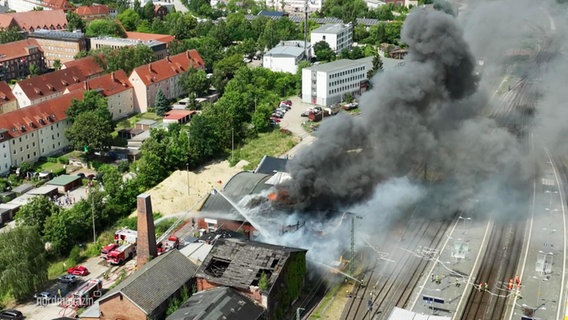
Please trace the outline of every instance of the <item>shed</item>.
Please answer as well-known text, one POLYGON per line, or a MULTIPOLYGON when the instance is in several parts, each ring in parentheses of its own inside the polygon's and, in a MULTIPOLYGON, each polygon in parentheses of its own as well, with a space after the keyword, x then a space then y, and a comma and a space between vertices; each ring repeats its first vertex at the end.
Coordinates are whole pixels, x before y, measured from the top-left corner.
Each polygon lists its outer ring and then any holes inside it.
POLYGON ((27 192, 26 194, 37 195, 41 195, 46 196, 50 198, 54 198, 52 197, 58 195, 58 186, 50 185, 43 185, 43 186, 33 189, 27 192))
POLYGON ((57 186, 60 193, 65 193, 69 190, 71 190, 77 188, 77 187, 82 185, 82 179, 80 176, 70 175, 61 175, 47 182, 47 185, 50 185, 57 186))
POLYGON ((145 130, 149 130, 150 128, 158 126, 157 125, 157 121, 148 119, 143 119, 137 122, 136 121, 135 128, 138 129, 145 130))
POLYGON ((15 188, 12 191, 16 193, 17 195, 21 195, 25 193, 34 188, 34 186, 33 184, 25 183, 15 188))
POLYGON ((196 112, 195 110, 185 110, 173 109, 166 113, 166 114, 163 120, 163 123, 174 123, 185 124, 189 122, 191 118, 196 112))

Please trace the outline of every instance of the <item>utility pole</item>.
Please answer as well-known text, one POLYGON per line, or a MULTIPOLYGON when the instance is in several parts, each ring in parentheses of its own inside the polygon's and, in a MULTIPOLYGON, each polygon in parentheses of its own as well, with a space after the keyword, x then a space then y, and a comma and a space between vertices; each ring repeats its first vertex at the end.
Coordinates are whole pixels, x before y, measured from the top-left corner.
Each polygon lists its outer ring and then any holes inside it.
POLYGON ((92 213, 92 218, 93 236, 93 243, 96 243, 96 236, 95 221, 95 217, 94 198, 94 185, 92 179, 90 182, 89 180, 90 187, 89 187, 91 199, 92 201, 91 205, 92 213))
POLYGON ((304 13, 305 13, 304 28, 304 50, 305 58, 307 61, 309 56, 307 50, 308 30, 308 1, 310 0, 305 0, 304 13))
POLYGON ((189 197, 190 193, 190 181, 189 168, 190 150, 190 134, 189 127, 187 131, 188 147, 188 155, 187 160, 188 160, 186 164, 187 170, 187 194, 189 197))
POLYGON ((355 219, 363 219, 363 217, 350 212, 346 212, 351 215, 352 215, 351 224, 351 240, 350 253, 351 255, 349 263, 349 274, 353 277, 354 271, 355 249, 355 219))

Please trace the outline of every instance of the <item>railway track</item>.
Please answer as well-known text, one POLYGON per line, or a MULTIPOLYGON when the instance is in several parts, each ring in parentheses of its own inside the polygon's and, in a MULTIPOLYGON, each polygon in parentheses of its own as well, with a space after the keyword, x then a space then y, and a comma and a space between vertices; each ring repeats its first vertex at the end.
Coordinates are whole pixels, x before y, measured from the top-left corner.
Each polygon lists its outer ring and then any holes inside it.
POLYGON ((393 245, 388 255, 389 259, 382 261, 373 250, 365 249, 366 262, 369 267, 363 275, 363 282, 351 295, 351 299, 345 307, 340 319, 351 320, 374 319, 387 319, 392 309, 396 307, 405 308, 414 289, 418 284, 420 279, 425 273, 431 257, 434 253, 432 248, 438 247, 444 238, 443 236, 449 225, 448 221, 432 221, 421 219, 413 219, 404 229, 402 236, 399 235, 400 241, 393 245), (388 263, 390 259, 393 263, 388 263))

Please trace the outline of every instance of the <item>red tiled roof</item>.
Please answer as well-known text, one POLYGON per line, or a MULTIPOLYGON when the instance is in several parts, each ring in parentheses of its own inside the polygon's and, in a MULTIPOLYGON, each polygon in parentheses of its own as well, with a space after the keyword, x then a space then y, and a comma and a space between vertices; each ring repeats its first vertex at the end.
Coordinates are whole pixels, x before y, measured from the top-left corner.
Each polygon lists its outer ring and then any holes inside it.
POLYGON ((93 56, 89 56, 78 59, 66 62, 62 64, 65 69, 75 67, 79 69, 85 77, 89 78, 103 73, 104 69, 101 66, 97 61, 97 59, 93 56))
POLYGON ((44 96, 50 95, 57 92, 64 92, 66 88, 73 84, 82 82, 88 78, 85 76, 78 67, 72 67, 36 76, 23 80, 17 83, 25 94, 30 100, 34 100, 44 96))
POLYGON ((47 10, 23 12, 9 13, 4 13, 0 14, 0 21, 8 21, 8 17, 12 17, 19 28, 25 31, 40 29, 64 29, 67 25, 66 15, 64 11, 60 9, 58 10, 47 10))
POLYGON ((16 101, 16 99, 11 90, 11 89, 5 81, 0 81, 0 106, 4 105, 4 104, 16 101))
POLYGON ((129 39, 146 41, 153 40, 163 42, 167 44, 175 40, 175 37, 171 35, 158 34, 154 34, 138 32, 126 32, 126 37, 129 39))
POLYGON ((65 0, 43 0, 43 1, 45 5, 46 6, 52 9, 60 9, 69 10, 74 9, 74 7, 69 1, 65 0))
POLYGON ((93 5, 89 6, 80 6, 78 7, 73 11, 80 16, 102 15, 107 15, 111 12, 110 11, 109 7, 105 5, 93 5))
POLYGON ((0 115, 0 128, 8 131, 3 134, 5 139, 9 137, 14 138, 23 135, 67 118, 66 111, 70 105, 73 99, 82 99, 84 93, 78 91, 54 98, 47 101, 0 115))
POLYGON ((10 27, 16 26, 16 22, 12 16, 5 14, 0 14, 0 28, 2 28, 6 29, 10 27))
POLYGON ((102 76, 84 81, 83 83, 74 84, 68 87, 69 91, 80 90, 87 90, 102 89, 103 96, 107 97, 124 91, 133 88, 126 74, 123 70, 119 70, 102 76))
POLYGON ((42 48, 35 39, 27 39, 6 43, 0 45, 0 62, 6 61, 22 57, 26 57, 30 55, 26 49, 27 47, 31 47, 35 46, 41 52, 43 52, 42 48))
POLYGON ((190 116, 196 113, 196 111, 194 110, 170 110, 165 114, 164 119, 168 119, 175 120, 183 119, 185 117, 190 116))
POLYGON ((137 73, 143 83, 148 86, 152 83, 156 83, 175 76, 178 74, 186 72, 190 68, 204 68, 204 62, 196 50, 192 49, 182 53, 162 59, 152 63, 135 68, 133 72, 137 73))

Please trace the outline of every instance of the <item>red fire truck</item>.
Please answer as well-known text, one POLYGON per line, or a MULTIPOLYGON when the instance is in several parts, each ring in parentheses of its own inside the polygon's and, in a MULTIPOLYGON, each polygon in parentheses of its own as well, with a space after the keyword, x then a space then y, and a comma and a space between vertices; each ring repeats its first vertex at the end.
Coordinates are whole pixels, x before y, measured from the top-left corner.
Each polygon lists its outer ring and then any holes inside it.
POLYGON ((108 253, 109 253, 118 247, 118 244, 113 242, 102 248, 101 251, 100 257, 106 260, 107 258, 108 253))
POLYGON ((166 241, 159 243, 158 242, 157 249, 158 255, 161 255, 173 249, 178 249, 179 247, 179 241, 178 237, 171 235, 166 241))
POLYGON ((125 261, 131 258, 135 255, 136 249, 136 248, 135 244, 130 243, 126 243, 107 254, 107 260, 110 264, 117 265, 121 264, 125 261))
POLYGON ((137 240, 137 231, 128 229, 127 228, 123 228, 121 229, 116 231, 114 237, 115 242, 120 245, 124 244, 125 243, 130 243, 135 244, 137 240))
POLYGON ((98 279, 89 280, 73 292, 72 297, 72 306, 83 307, 92 305, 94 301, 101 296, 102 281, 98 279))

